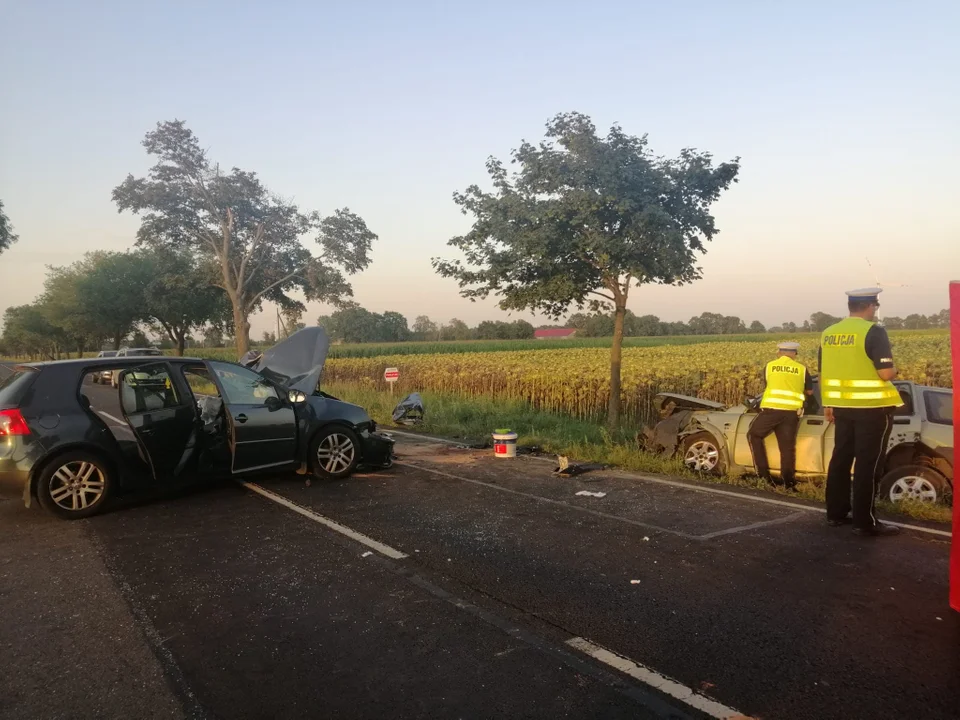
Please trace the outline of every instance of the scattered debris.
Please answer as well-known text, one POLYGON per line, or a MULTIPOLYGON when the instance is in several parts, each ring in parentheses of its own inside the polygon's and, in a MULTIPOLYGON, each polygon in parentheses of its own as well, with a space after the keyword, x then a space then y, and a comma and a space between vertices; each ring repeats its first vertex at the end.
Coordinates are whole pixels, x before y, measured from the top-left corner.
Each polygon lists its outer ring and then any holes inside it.
POLYGON ((393 421, 399 424, 408 425, 417 425, 423 422, 425 411, 423 401, 419 393, 412 393, 407 396, 397 405, 392 414, 393 421))
POLYGON ((372 551, 367 551, 362 554, 361 557, 365 558, 373 554, 372 551))
POLYGON ((942 621, 942 617, 937 616, 936 619, 938 621, 942 621))
POLYGON ((566 456, 558 456, 558 466, 554 469, 553 474, 563 477, 571 477, 585 473, 594 470, 601 470, 606 468, 607 466, 600 464, 593 463, 589 464, 571 464, 566 456))
POLYGON ((575 493, 575 495, 580 496, 587 496, 600 498, 605 497, 606 493, 604 492, 593 492, 585 490, 582 490, 575 493))
POLYGON ((651 539, 647 536, 644 536, 643 539, 644 542, 649 542, 650 540, 651 539))
POLYGON ((543 449, 539 446, 534 445, 532 446, 518 446, 517 451, 517 455, 526 455, 539 456, 543 454, 543 449))
POLYGON ((642 582, 638 579, 634 579, 630 581, 630 584, 635 585, 641 584, 639 583, 642 582))
POLYGON ((311 477, 310 479, 309 477, 305 479, 305 485, 306 487, 310 487, 312 483, 311 477))

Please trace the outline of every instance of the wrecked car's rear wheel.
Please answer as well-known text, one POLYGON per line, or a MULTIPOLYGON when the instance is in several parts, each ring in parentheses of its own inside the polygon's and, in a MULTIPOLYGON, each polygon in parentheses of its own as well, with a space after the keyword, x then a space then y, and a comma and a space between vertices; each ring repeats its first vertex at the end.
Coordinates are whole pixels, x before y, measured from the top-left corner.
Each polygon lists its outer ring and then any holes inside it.
POLYGON ((684 465, 689 469, 695 472, 703 473, 722 474, 724 470, 724 464, 718 443, 711 433, 704 431, 685 437, 682 444, 682 454, 684 465))
POLYGON ((945 477, 935 469, 927 466, 910 464, 893 469, 882 478, 880 485, 880 498, 896 503, 905 500, 909 500, 932 503, 942 499, 947 482, 945 477))
POLYGON ((112 485, 112 478, 109 468, 97 455, 83 451, 64 454, 53 460, 44 468, 37 481, 37 497, 42 507, 53 514, 66 519, 77 519, 89 517, 101 511, 108 500, 112 485))
POLYGON ((344 427, 335 426, 321 430, 314 439, 311 446, 311 464, 314 474, 320 477, 335 478, 343 478, 348 476, 355 470, 360 458, 360 445, 359 440, 353 431, 344 427))

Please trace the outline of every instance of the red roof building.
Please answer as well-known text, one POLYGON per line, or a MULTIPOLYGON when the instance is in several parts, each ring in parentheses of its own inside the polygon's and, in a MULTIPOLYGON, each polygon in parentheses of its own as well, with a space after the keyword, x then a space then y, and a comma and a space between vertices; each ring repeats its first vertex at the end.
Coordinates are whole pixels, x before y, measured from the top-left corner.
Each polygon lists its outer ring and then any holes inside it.
POLYGON ((571 338, 575 336, 578 330, 574 328, 549 328, 535 330, 534 337, 537 339, 560 339, 571 338))

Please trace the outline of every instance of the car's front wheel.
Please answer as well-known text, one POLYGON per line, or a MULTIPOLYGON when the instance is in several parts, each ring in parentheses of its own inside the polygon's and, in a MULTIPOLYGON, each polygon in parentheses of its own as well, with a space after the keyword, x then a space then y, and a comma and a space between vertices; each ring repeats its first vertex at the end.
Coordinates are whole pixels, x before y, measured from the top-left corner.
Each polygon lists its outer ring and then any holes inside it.
POLYGON ((881 479, 879 495, 881 499, 896 503, 905 500, 911 500, 923 502, 936 502, 943 499, 943 495, 948 483, 946 478, 935 469, 927 466, 915 464, 909 464, 895 468, 889 472, 881 479))
POLYGON ((69 519, 79 519, 89 517, 101 511, 108 501, 113 485, 113 478, 111 470, 101 458, 84 450, 64 454, 53 459, 43 470, 38 478, 36 491, 39 502, 44 509, 62 518, 69 519))
POLYGON ((360 442, 356 434, 348 428, 339 426, 333 426, 320 430, 312 442, 310 453, 312 470, 316 476, 330 478, 344 478, 350 475, 356 468, 360 460, 360 442))
POLYGON ((711 474, 723 474, 725 467, 719 444, 711 433, 706 431, 701 431, 684 438, 681 447, 681 452, 684 464, 689 469, 695 472, 711 474))

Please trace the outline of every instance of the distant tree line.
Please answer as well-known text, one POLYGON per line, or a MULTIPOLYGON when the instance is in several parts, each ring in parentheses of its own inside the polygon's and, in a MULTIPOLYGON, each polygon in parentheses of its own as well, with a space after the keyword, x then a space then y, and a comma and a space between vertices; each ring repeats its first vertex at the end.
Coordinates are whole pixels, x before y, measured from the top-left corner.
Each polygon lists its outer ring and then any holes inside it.
MULTIPOLYGON (((613 334, 615 318, 608 313, 574 313, 562 324, 536 326, 524 320, 507 321, 483 321, 473 328, 456 317, 445 323, 435 321, 425 315, 417 316, 412 326, 408 327, 406 318, 398 312, 373 313, 355 304, 317 319, 317 323, 325 328, 334 341, 349 343, 370 343, 377 342, 532 339, 537 329, 554 328, 574 328, 580 337, 609 337, 613 334)), ((630 337, 692 335, 733 335, 771 333, 783 334, 806 332, 821 332, 842 318, 817 311, 801 323, 790 322, 768 328, 756 319, 748 324, 738 317, 706 312, 687 321, 663 321, 653 314, 638 316, 628 309, 624 318, 624 335, 630 337)), ((949 327, 949 310, 945 310, 930 316, 915 314, 902 319, 896 317, 886 318, 883 322, 889 329, 928 329, 949 327)))

